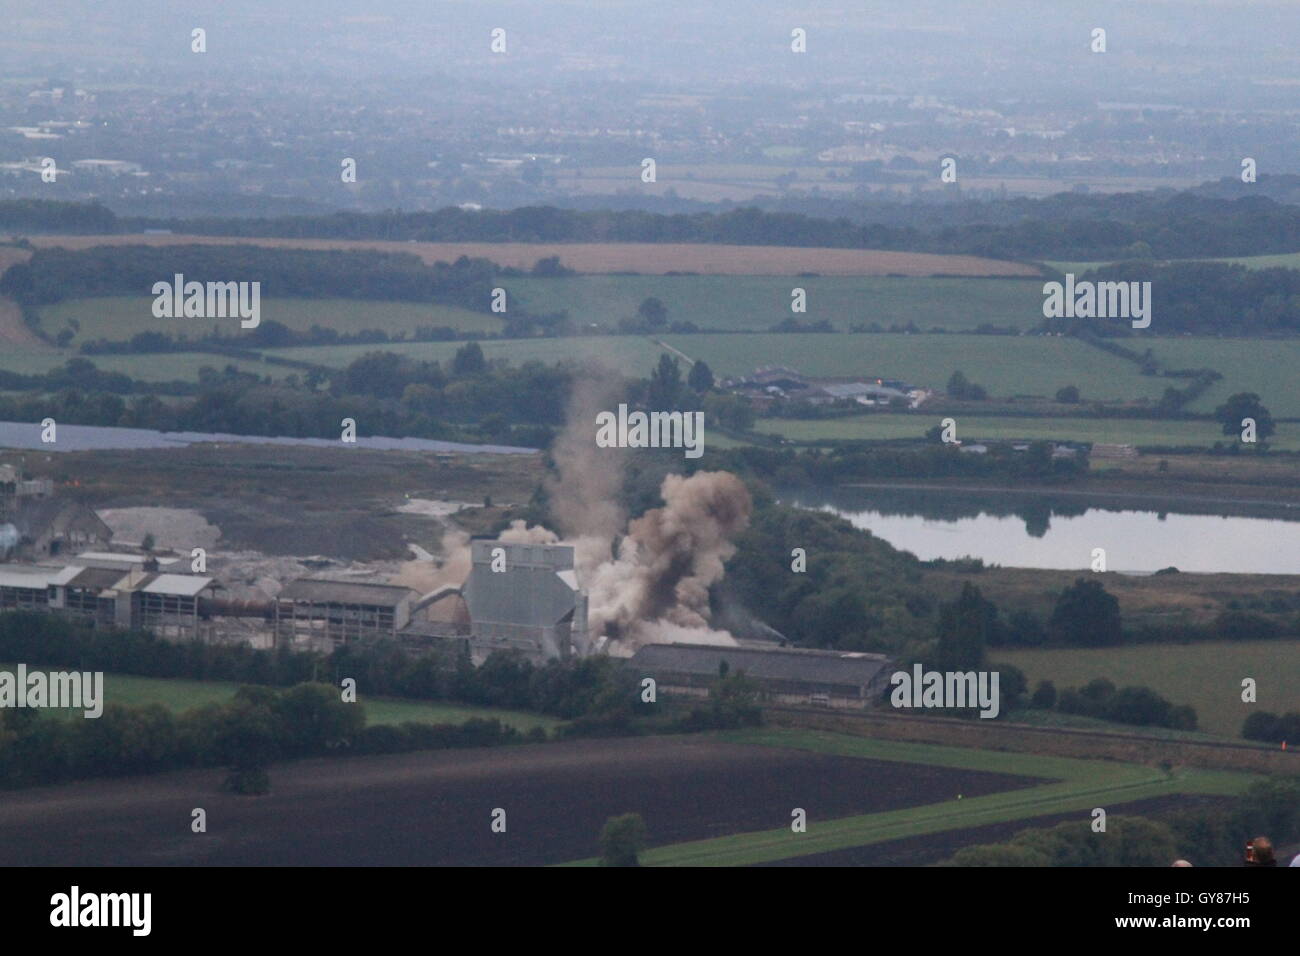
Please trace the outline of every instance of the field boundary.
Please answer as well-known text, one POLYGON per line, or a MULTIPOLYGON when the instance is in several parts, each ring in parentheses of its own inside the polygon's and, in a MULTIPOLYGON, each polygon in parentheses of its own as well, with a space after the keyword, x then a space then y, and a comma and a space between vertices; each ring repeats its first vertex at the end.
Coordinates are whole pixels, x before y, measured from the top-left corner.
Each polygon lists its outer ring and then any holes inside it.
POLYGON ((799 708, 765 708, 764 712, 774 726, 820 730, 862 736, 990 750, 1000 750, 1087 759, 1104 759, 1151 766, 1169 765, 1263 773, 1300 773, 1300 763, 1295 752, 1232 742, 1195 742, 1132 734, 1113 733, 1072 728, 1045 728, 1005 722, 860 713, 843 714, 799 708))

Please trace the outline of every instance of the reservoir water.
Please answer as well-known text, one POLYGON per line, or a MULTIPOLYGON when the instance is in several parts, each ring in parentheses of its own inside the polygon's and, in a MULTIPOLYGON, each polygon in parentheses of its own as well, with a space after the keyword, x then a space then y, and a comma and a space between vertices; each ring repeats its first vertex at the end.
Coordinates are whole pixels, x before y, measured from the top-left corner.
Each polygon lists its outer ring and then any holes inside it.
MULTIPOLYGON (((144 429, 58 424, 55 443, 42 443, 40 425, 32 422, 0 422, 0 447, 57 452, 126 449, 174 448, 196 443, 244 443, 348 448, 336 439, 257 436, 193 432, 166 432, 144 429)), ((536 454, 534 449, 512 446, 480 445, 416 438, 358 437, 355 447, 372 449, 451 453, 520 454, 536 454)))
POLYGON ((1159 511, 1097 502, 1086 497, 1047 497, 1008 493, 854 489, 794 490, 780 495, 783 501, 801 507, 830 511, 921 559, 976 557, 988 564, 1016 567, 1088 570, 1094 548, 1105 548, 1107 570, 1146 574, 1170 566, 1189 572, 1300 574, 1300 520, 1277 517, 1226 516, 1209 513, 1159 511))

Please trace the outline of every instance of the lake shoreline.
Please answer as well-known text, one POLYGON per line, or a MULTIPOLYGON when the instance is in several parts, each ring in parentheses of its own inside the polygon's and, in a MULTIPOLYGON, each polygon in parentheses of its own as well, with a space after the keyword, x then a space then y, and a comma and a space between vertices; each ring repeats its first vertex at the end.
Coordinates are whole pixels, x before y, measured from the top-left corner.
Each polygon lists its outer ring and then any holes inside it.
MULTIPOLYGON (((926 483, 904 482, 846 482, 832 486, 839 489, 916 492, 952 492, 966 494, 1102 499, 1114 504, 1117 510, 1135 509, 1229 516, 1280 518, 1286 520, 1300 520, 1300 488, 1286 488, 1276 485, 1252 486, 1286 494, 1291 500, 1198 493, 1187 491, 1156 493, 1128 490, 1099 490, 1092 481, 1082 486, 1076 482, 1068 486, 1046 485, 979 485, 960 482, 931 482, 926 483)), ((1224 492, 1234 486, 1207 486, 1224 492)))

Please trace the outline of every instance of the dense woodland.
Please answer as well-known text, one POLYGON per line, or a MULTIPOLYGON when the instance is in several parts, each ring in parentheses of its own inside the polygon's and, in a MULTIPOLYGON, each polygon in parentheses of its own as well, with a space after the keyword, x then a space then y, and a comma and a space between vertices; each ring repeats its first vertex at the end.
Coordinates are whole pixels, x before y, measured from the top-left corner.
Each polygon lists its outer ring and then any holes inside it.
POLYGON ((38 249, 27 263, 11 266, 0 280, 0 293, 12 296, 24 305, 39 306, 76 298, 109 295, 152 295, 152 288, 158 281, 172 282, 174 274, 182 274, 185 282, 261 282, 261 296, 376 299, 440 303, 487 311, 494 279, 501 270, 488 260, 462 257, 455 262, 427 265, 415 255, 365 250, 310 250, 242 245, 175 245, 169 246, 119 245, 72 251, 61 248, 38 249))

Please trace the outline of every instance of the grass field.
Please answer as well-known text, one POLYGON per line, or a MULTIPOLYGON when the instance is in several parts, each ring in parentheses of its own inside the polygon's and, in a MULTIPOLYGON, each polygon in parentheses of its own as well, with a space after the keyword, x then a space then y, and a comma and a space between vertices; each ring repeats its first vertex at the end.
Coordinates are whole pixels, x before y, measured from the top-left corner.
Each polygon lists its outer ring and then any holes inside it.
POLYGON ((368 249, 415 254, 427 262, 452 261, 462 255, 487 258, 504 266, 530 270, 540 258, 558 255, 563 265, 582 273, 628 272, 650 274, 673 272, 731 275, 795 275, 811 271, 826 275, 903 275, 1036 276, 1039 269, 1019 263, 968 256, 867 250, 681 243, 437 243, 366 240, 272 239, 151 234, 147 235, 75 236, 35 236, 31 241, 38 247, 88 248, 101 245, 246 244, 305 249, 368 249))
MULTIPOLYGON (((1053 778, 1051 783, 965 799, 956 794, 944 801, 906 809, 826 820, 809 819, 807 833, 793 833, 789 826, 653 848, 640 856, 643 866, 694 866, 747 865, 984 825, 1076 811, 1085 816, 1091 808, 1174 794, 1207 794, 1230 795, 1242 792, 1254 778, 1248 774, 1185 768, 1173 772, 1132 764, 975 750, 833 734, 819 731, 757 729, 720 734, 725 741, 907 763, 1053 778)), ((579 865, 595 865, 595 859, 577 861, 579 865)))
MULTIPOLYGON (((1005 417, 956 415, 957 437, 964 442, 980 439, 998 440, 1015 439, 1121 443, 1140 445, 1210 445, 1225 440, 1218 425, 1207 421, 1170 421, 1093 418, 1005 417)), ((880 412, 826 420, 760 419, 755 426, 758 432, 781 435, 796 442, 827 440, 877 440, 921 437, 944 417, 938 414, 880 412)), ((1300 450, 1300 429, 1284 423, 1271 441, 1278 450, 1300 450)))
POLYGON ((1235 392, 1256 392, 1275 417, 1300 417, 1300 387, 1296 373, 1300 366, 1300 339, 1267 340, 1170 337, 1158 339, 1150 344, 1157 359, 1167 368, 1214 368, 1225 376, 1188 407, 1188 411, 1209 413, 1235 392))
POLYGON ((984 386, 991 396, 1035 395, 1051 398, 1061 386, 1077 385, 1084 400, 1119 400, 1159 396, 1168 382, 1139 375, 1134 364, 1067 338, 951 335, 853 334, 805 334, 705 335, 668 335, 665 341, 694 359, 704 359, 716 375, 741 375, 767 364, 785 364, 811 376, 874 376, 902 379, 912 384, 942 391, 953 372, 961 369, 970 381, 984 386))
MULTIPOLYGON (((410 332, 421 326, 449 327, 468 332, 499 332, 502 326, 501 316, 441 305, 361 300, 329 299, 263 298, 261 302, 261 320, 279 322, 294 330, 307 331, 315 324, 347 334, 372 329, 410 332)), ((121 341, 145 331, 165 332, 178 339, 184 337, 195 338, 212 332, 215 325, 225 334, 238 336, 240 329, 237 320, 159 319, 152 315, 153 297, 120 296, 70 300, 46 307, 41 312, 41 326, 49 335, 55 335, 74 320, 81 326, 72 341, 74 347, 86 341, 102 339, 121 341)))
MULTIPOLYGON (((176 713, 208 704, 223 702, 233 697, 239 685, 232 682, 153 678, 110 673, 105 675, 104 702, 140 706, 157 703, 176 713)), ((459 723, 472 718, 494 718, 523 732, 538 726, 549 729, 560 724, 558 720, 541 715, 468 705, 424 702, 389 698, 368 698, 358 695, 364 706, 368 725, 401 723, 409 721, 424 723, 459 723)), ((46 710, 42 714, 66 717, 80 716, 82 711, 46 710)), ((15 666, 6 664, 0 667, 13 673, 15 666)))
POLYGON ((1024 670, 1032 685, 1043 679, 1051 680, 1059 690, 1068 686, 1080 686, 1095 678, 1105 677, 1119 686, 1148 685, 1174 703, 1192 705, 1197 711, 1200 729, 1238 738, 1243 720, 1254 709, 1282 712, 1300 710, 1300 641, 1198 642, 1185 645, 1147 645, 1105 649, 998 650, 996 658, 1024 670), (1258 683, 1258 703, 1253 705, 1241 702, 1241 679, 1253 677, 1258 683))
POLYGON ((552 279, 507 279, 502 282, 522 308, 539 313, 567 310, 573 322, 610 325, 633 314, 646 297, 657 297, 667 306, 669 322, 689 321, 705 329, 762 331, 790 317, 806 322, 828 321, 845 332, 852 324, 878 322, 882 327, 913 322, 924 331, 936 326, 952 330, 972 329, 984 323, 1028 329, 1042 322, 1040 283, 1011 279, 900 278, 883 277, 675 276, 587 276, 552 279), (805 288, 807 313, 791 313, 791 289, 805 288))

